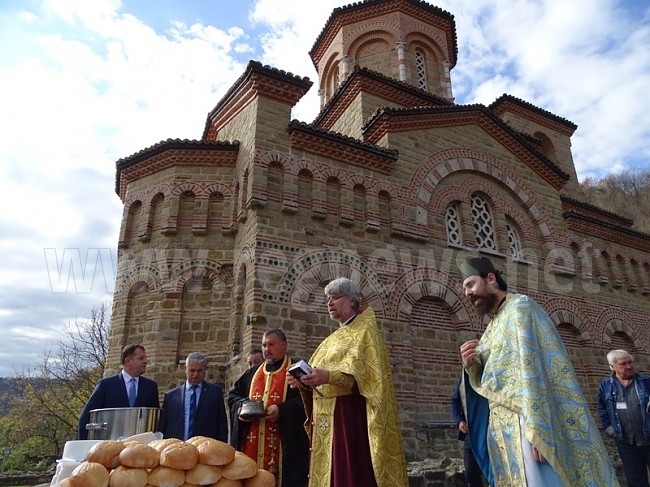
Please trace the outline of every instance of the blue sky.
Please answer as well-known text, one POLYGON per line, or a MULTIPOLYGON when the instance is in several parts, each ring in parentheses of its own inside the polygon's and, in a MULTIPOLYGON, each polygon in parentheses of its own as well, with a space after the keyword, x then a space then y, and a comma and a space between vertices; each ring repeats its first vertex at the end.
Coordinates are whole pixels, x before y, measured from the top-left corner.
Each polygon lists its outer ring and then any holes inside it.
MULTIPOLYGON (((0 229, 0 336, 0 376, 10 376, 33 365, 35 358, 58 339, 63 324, 88 315, 91 307, 112 296, 113 271, 122 205, 114 191, 115 161, 167 138, 200 138, 207 115, 252 59, 317 81, 308 52, 333 9, 353 2, 331 0, 0 0, 0 229)), ((579 178, 598 177, 629 167, 649 168, 650 143, 650 3, 627 0, 444 0, 432 3, 455 15, 459 49, 458 64, 450 73, 457 104, 490 103, 506 92, 578 124, 571 147, 579 178)), ((319 111, 315 86, 296 106, 292 117, 310 123, 319 111)))

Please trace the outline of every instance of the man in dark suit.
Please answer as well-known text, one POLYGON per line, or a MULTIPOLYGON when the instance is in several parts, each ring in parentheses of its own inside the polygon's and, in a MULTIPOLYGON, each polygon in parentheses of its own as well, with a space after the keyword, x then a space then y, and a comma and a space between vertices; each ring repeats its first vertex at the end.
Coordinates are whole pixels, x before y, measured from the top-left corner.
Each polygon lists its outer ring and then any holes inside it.
POLYGON ((456 383, 454 391, 451 397, 451 408, 452 418, 459 430, 458 439, 464 442, 463 446, 464 473, 467 487, 481 487, 484 485, 483 476, 479 465, 474 456, 468 434, 469 432, 465 412, 465 401, 464 382, 462 376, 456 383))
POLYGON ((146 351, 142 345, 133 344, 125 347, 121 353, 122 372, 114 376, 101 379, 96 385, 94 390, 84 408, 79 419, 78 432, 78 439, 82 440, 87 439, 88 433, 86 426, 90 421, 90 412, 96 409, 138 407, 144 407, 159 408, 158 386, 155 381, 141 376, 146 370, 147 360, 146 351))
POLYGON ((165 438, 175 438, 186 440, 194 436, 204 436, 227 442, 228 438, 228 425, 225 407, 225 402, 222 387, 217 384, 209 383, 204 381, 207 367, 207 359, 204 354, 197 352, 190 353, 185 362, 186 383, 165 393, 159 425, 159 429, 163 434, 165 438))

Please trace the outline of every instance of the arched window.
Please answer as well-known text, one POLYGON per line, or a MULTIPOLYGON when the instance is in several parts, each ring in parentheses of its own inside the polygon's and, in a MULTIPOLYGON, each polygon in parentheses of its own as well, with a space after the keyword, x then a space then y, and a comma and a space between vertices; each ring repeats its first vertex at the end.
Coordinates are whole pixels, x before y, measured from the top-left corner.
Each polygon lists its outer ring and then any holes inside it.
POLYGON ((480 195, 472 195, 471 211, 475 233, 475 238, 476 244, 479 249, 486 249, 496 251, 496 245, 492 220, 488 204, 480 195))
POLYGON ((461 229, 460 224, 459 214, 457 206, 452 204, 447 207, 445 217, 445 221, 447 236, 447 240, 448 244, 461 245, 462 241, 461 229))
POLYGON ((517 230, 512 222, 507 222, 506 227, 508 243, 508 250, 512 258, 516 260, 523 260, 523 255, 522 251, 521 242, 517 230))
POLYGON ((427 88, 426 70, 425 59, 424 53, 420 50, 416 50, 415 54, 416 64, 417 80, 417 84, 418 88, 426 90, 427 88))

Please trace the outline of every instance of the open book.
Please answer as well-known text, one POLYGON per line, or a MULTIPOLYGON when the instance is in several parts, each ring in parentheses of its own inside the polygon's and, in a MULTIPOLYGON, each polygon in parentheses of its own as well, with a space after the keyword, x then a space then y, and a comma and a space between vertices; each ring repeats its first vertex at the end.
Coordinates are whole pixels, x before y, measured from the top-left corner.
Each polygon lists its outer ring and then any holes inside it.
POLYGON ((302 384, 305 388, 313 390, 322 396, 321 392, 309 386, 302 381, 303 376, 311 373, 312 369, 310 365, 304 360, 300 360, 291 366, 288 371, 296 380, 302 384))

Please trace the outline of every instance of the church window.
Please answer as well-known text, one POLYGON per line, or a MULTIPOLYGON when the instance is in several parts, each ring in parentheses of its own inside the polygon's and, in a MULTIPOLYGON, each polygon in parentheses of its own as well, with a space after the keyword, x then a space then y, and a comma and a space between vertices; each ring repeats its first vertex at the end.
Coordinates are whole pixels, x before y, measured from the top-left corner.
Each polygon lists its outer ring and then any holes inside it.
POLYGON ((456 205, 448 205, 445 216, 445 220, 447 235, 447 240, 449 244, 461 245, 462 240, 458 209, 456 205))
POLYGON ((475 233, 475 238, 477 246, 480 249, 496 250, 493 224, 488 204, 480 195, 474 195, 472 198, 471 211, 475 233))
POLYGON ((507 222, 506 226, 508 245, 509 252, 512 258, 516 260, 522 260, 523 258, 521 243, 518 233, 515 227, 511 222, 507 222))
POLYGON ((418 88, 426 90, 427 89, 426 70, 425 61, 425 57, 422 51, 416 50, 415 56, 416 60, 417 83, 418 88))

